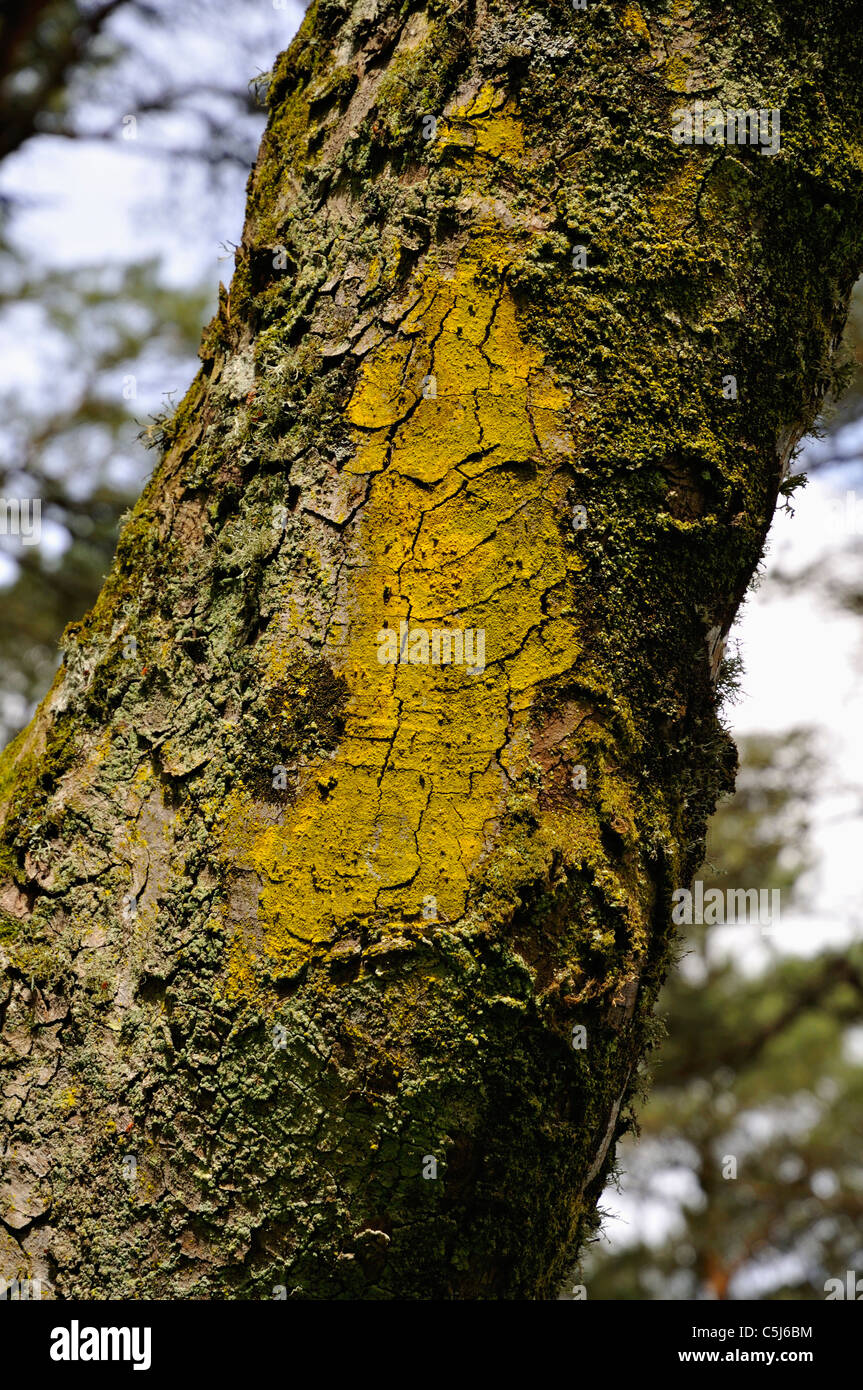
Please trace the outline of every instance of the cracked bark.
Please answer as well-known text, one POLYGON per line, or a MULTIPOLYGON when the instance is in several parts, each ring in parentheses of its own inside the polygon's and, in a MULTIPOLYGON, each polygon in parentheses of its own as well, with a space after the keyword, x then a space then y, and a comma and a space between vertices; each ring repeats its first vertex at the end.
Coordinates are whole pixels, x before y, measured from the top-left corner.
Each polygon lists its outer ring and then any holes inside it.
POLYGON ((722 642, 759 557, 792 447, 818 411, 861 254, 860 37, 837 4, 649 5, 566 7, 341 5, 318 2, 272 76, 270 122, 253 176, 236 273, 201 344, 202 370, 176 414, 156 429, 162 460, 122 535, 115 565, 93 614, 68 632, 58 680, 2 764, 0 1274, 40 1277, 55 1296, 301 1298, 551 1298, 585 1238, 655 1030, 650 1012, 671 952, 670 894, 700 863, 706 818, 732 774, 734 753, 715 712, 722 642), (783 152, 772 159, 746 148, 725 160, 671 142, 671 109, 698 97, 783 109, 783 152), (413 628, 484 629, 486 669, 377 662, 377 633, 406 619, 413 628), (741 383, 736 403, 721 399, 725 371, 741 383), (437 115, 435 139, 422 140, 424 115, 437 115), (573 506, 587 507, 588 526, 573 530, 573 506))

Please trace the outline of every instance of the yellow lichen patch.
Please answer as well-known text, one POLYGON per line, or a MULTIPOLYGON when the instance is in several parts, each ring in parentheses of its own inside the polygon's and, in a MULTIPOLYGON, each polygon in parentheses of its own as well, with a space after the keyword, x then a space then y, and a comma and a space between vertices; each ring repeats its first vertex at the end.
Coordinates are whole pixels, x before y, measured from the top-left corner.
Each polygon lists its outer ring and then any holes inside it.
POLYGON ((673 54, 666 60, 664 73, 666 86, 670 91, 682 94, 686 93, 689 68, 685 58, 678 54, 673 54))
POLYGON ((621 17, 620 22, 622 26, 645 40, 650 41, 650 36, 648 26, 640 9, 635 4, 628 4, 621 17))
POLYGON ((335 753, 300 771, 296 799, 276 825, 243 796, 222 808, 230 860, 260 879, 258 922, 236 927, 230 952, 229 989, 249 995, 259 953, 274 972, 290 972, 341 929, 361 924, 399 933, 405 922, 456 921, 464 914, 472 873, 491 848, 511 784, 507 771, 508 748, 525 739, 539 683, 574 667, 579 651, 576 617, 547 604, 549 595, 580 562, 564 541, 568 476, 561 465, 572 449, 563 412, 568 398, 549 375, 539 351, 521 333, 503 273, 511 253, 498 231, 475 239, 452 271, 426 267, 419 300, 394 339, 369 354, 347 409, 358 448, 350 472, 370 478, 345 593, 347 625, 326 656, 350 688, 345 729, 335 753))
POLYGON ((363 373, 360 390, 354 393, 347 411, 347 418, 351 424, 376 431, 392 424, 402 417, 412 401, 410 393, 404 390, 393 390, 394 383, 403 375, 411 344, 397 340, 388 342, 381 347, 363 373))
POLYGON ((692 220, 699 185, 704 178, 704 168, 701 161, 686 159, 673 178, 650 202, 650 213, 657 225, 659 244, 676 239, 692 220))
POLYGON ((225 997, 229 999, 253 999, 259 991, 257 961, 257 955, 239 930, 235 931, 231 937, 228 952, 225 987, 225 997))
POLYGON ((437 149, 447 149, 449 157, 460 163, 467 157, 479 154, 488 159, 511 159, 520 156, 524 149, 523 129, 513 100, 486 84, 478 95, 466 105, 452 110, 440 125, 435 141, 437 149))

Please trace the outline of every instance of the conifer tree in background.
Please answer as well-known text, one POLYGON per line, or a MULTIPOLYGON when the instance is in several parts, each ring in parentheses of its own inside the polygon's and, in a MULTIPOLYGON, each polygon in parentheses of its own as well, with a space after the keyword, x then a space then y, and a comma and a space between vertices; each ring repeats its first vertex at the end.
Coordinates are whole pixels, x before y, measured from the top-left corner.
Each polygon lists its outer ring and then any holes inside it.
MULTIPOLYGON (((824 1299, 828 1281, 860 1266, 863 1199, 857 1138, 863 1126, 863 1083, 859 1046, 863 991, 863 958, 860 951, 814 951, 805 958, 782 955, 783 920, 762 934, 759 925, 693 926, 684 933, 681 968, 671 974, 659 1002, 669 1021, 669 1036, 651 1059, 652 1086, 638 1123, 639 1143, 628 1138, 617 1151, 630 1213, 637 1222, 648 1213, 663 1229, 655 1239, 593 1244, 581 1275, 593 1299, 675 1299, 712 1298, 824 1299)), ((806 867, 806 804, 819 769, 808 734, 799 730, 791 738, 756 737, 743 744, 737 792, 712 820, 703 877, 705 888, 755 884, 780 889, 786 929, 798 874, 806 867)))

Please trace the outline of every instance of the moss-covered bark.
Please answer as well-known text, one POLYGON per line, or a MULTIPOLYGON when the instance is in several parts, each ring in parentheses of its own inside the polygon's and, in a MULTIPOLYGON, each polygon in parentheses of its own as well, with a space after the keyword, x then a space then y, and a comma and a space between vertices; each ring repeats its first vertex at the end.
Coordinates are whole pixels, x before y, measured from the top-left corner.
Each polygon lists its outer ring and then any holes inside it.
POLYGON ((652 1038, 651 1006, 672 950, 669 895, 700 863, 706 817, 733 775, 734 751, 715 714, 722 641, 758 560, 789 457, 828 387, 849 291, 863 260, 860 31, 843 6, 813 0, 516 6, 318 2, 272 76, 270 122, 249 187, 248 216, 233 283, 203 339, 201 372, 175 416, 160 426, 163 458, 121 537, 116 563, 93 614, 69 633, 57 683, 2 763, 0 1273, 40 1275, 58 1296, 551 1298, 586 1234, 652 1038), (672 111, 700 96, 721 107, 781 109, 782 151, 675 144, 672 111), (385 631, 482 630, 485 667, 380 661, 385 631))

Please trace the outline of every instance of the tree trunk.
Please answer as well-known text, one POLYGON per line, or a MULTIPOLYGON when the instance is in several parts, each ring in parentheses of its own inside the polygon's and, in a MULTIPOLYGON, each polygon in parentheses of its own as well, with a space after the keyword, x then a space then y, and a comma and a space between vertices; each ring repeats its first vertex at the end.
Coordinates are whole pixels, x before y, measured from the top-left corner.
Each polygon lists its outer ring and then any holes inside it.
POLYGON ((794 445, 816 416, 863 253, 862 35, 839 1, 516 7, 319 0, 271 77, 271 118, 253 174, 235 278, 203 340, 201 372, 175 415, 156 428, 164 456, 121 535, 116 562, 93 613, 66 633, 64 666, 32 723, 3 757, 0 1273, 40 1276, 56 1297, 553 1298, 587 1234, 656 1029, 650 1011, 674 947, 669 897, 699 866, 707 816, 733 777, 734 749, 716 714, 723 640, 756 565, 794 445), (721 108, 781 110, 781 147, 676 143, 677 109, 701 96, 721 108))

